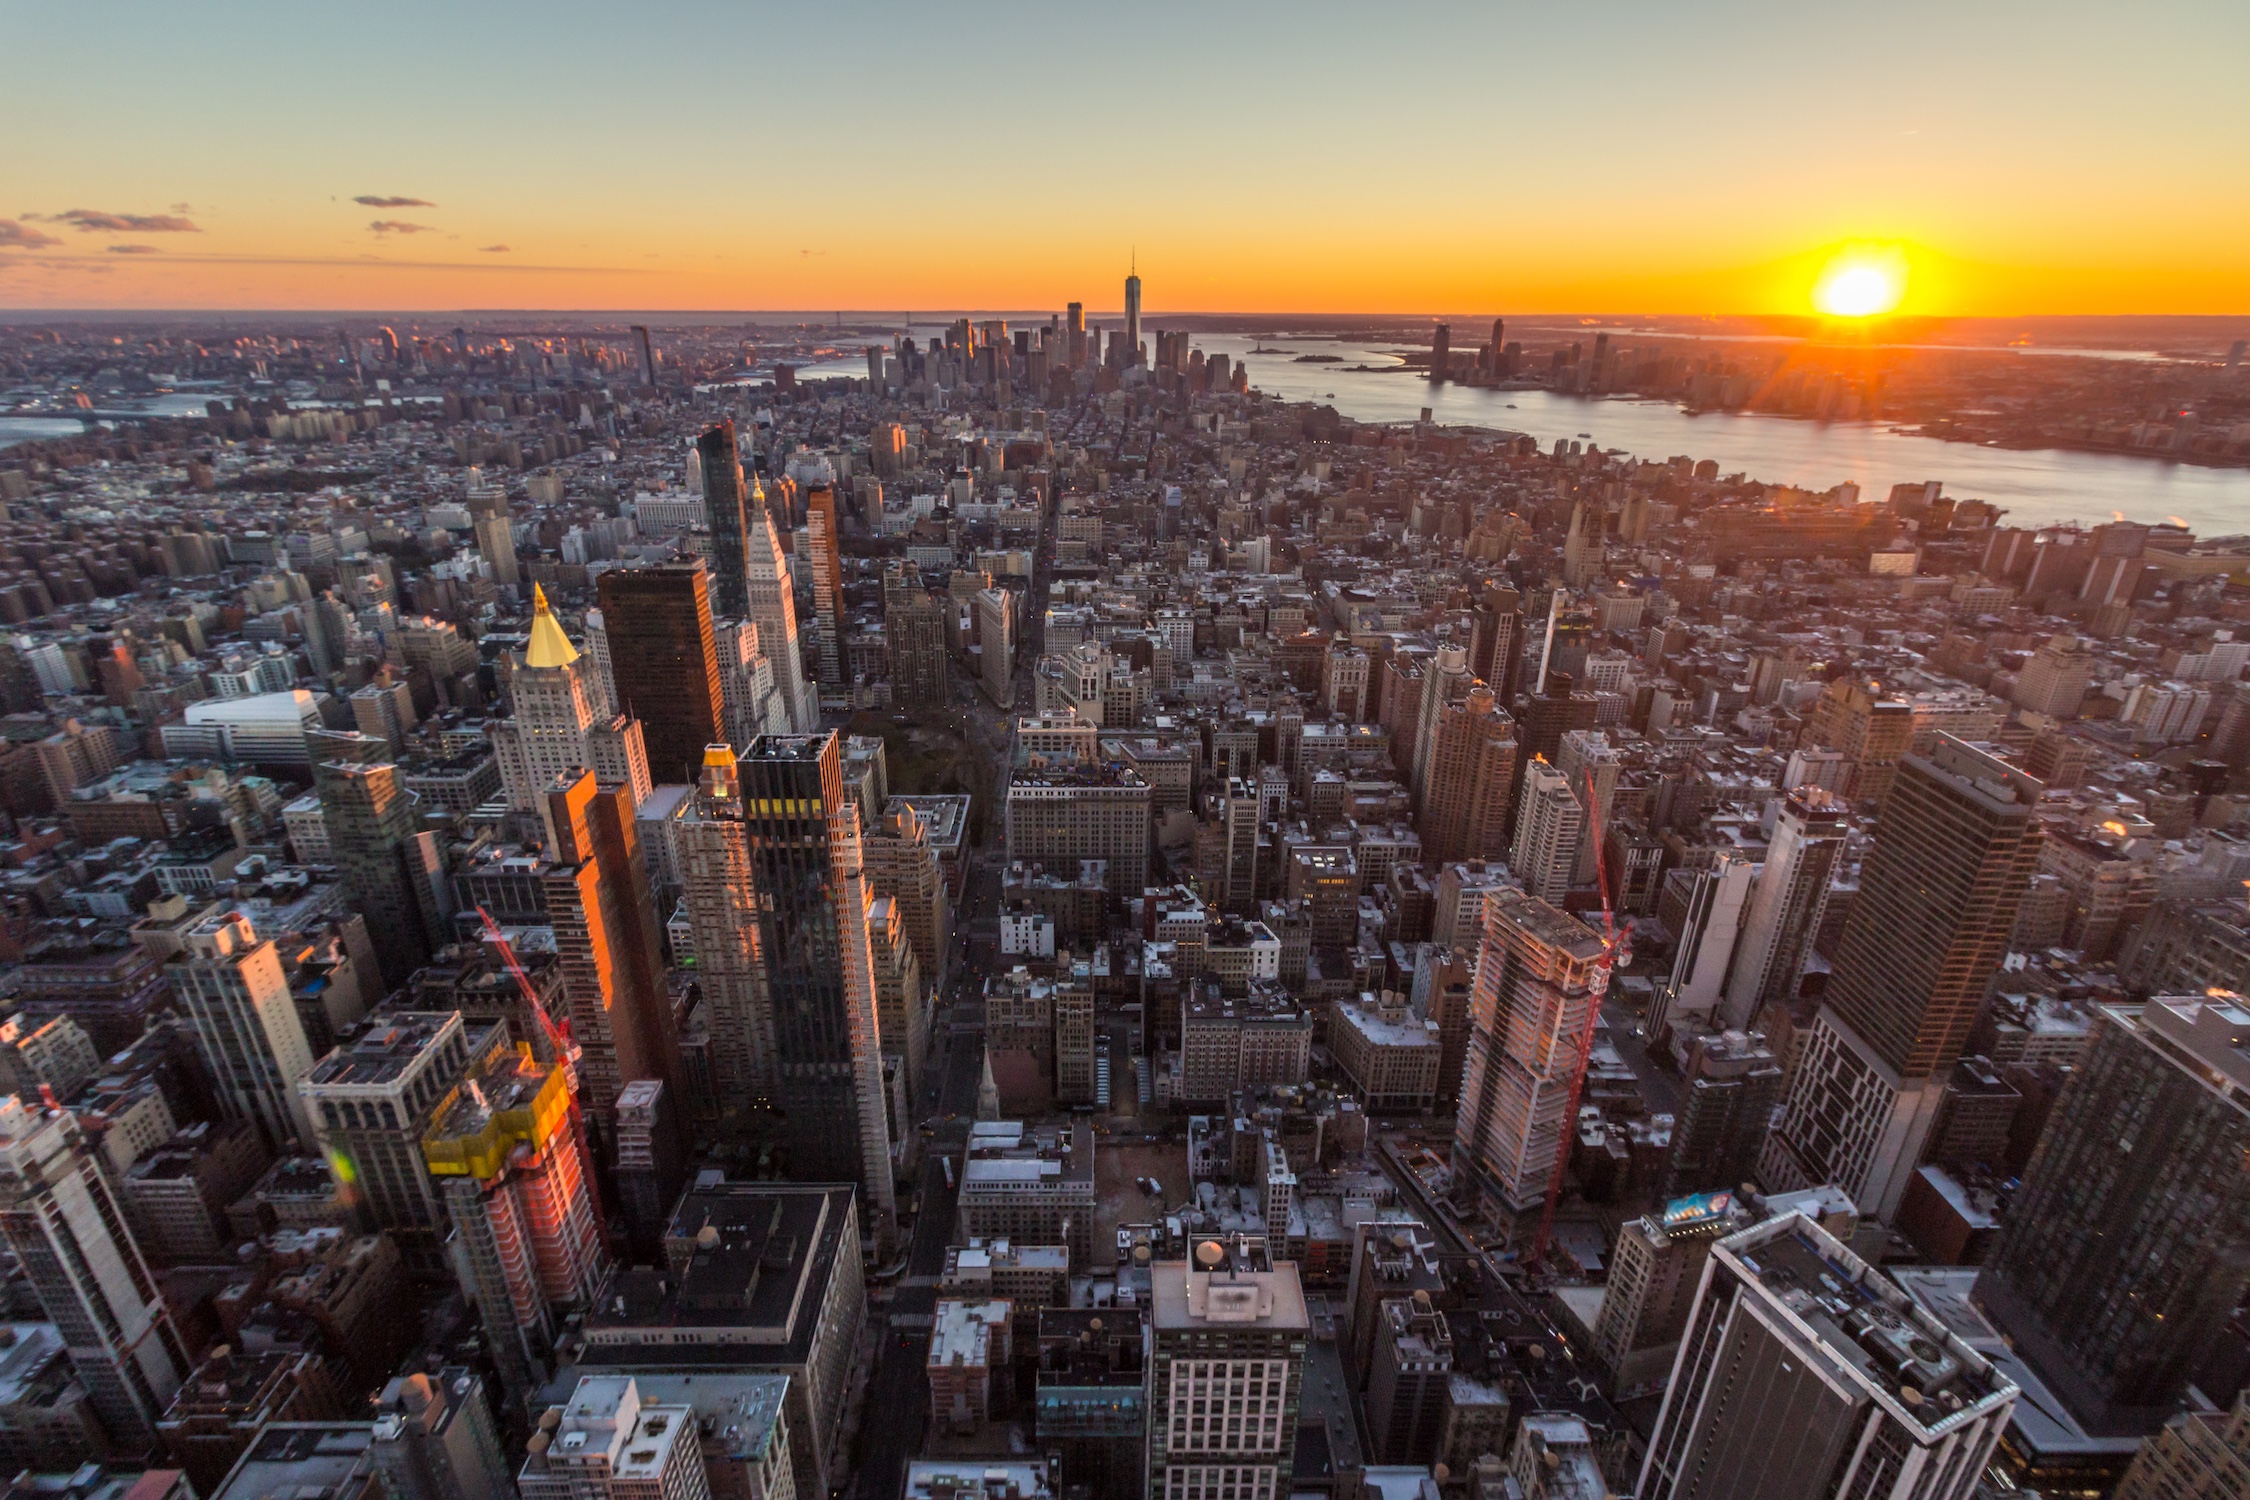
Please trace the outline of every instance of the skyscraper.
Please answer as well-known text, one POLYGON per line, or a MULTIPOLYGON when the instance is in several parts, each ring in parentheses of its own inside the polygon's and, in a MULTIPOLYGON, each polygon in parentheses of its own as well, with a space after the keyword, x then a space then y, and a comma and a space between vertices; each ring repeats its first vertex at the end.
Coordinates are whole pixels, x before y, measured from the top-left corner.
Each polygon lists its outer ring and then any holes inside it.
POLYGON ((1804 1496, 1849 1494, 1867 1500, 1972 1500, 2020 1393, 1982 1356, 1806 1216, 1791 1212, 1718 1240, 1688 1320, 1637 1488, 1641 1500, 1791 1500, 1804 1496))
POLYGON ((1425 667, 1419 685, 1419 698, 1415 708, 1413 739, 1408 762, 1409 788, 1417 809, 1422 806, 1426 795, 1428 769, 1442 708, 1465 697, 1475 680, 1469 675, 1466 648, 1449 645, 1440 647, 1433 661, 1425 667))
POLYGON ((1758 874, 1726 986, 1723 1024, 1737 1029, 1749 1026, 1764 1007, 1794 998, 1814 934, 1819 929, 1849 824, 1843 807, 1830 793, 1808 784, 1793 791, 1783 803, 1765 861, 1758 874))
POLYGON ((616 1101, 624 1086, 637 1080, 670 1080, 677 1047, 672 1007, 665 983, 659 924, 630 799, 623 787, 597 789, 594 774, 582 770, 573 778, 560 778, 548 788, 543 807, 552 859, 542 880, 579 1058, 576 1069, 581 1108, 608 1148, 614 1150, 616 1101))
POLYGON ((47 1318, 61 1330, 73 1369, 111 1442, 127 1453, 155 1448, 156 1424, 190 1364, 150 1268, 126 1227, 127 1217, 96 1154, 70 1111, 32 1109, 17 1095, 0 1096, 0 1232, 18 1259, 47 1318))
POLYGON ((884 624, 890 660, 893 707, 901 710, 939 712, 951 705, 948 609, 923 586, 918 567, 911 561, 886 563, 883 586, 884 624))
POLYGON ((1580 1047, 1591 1014, 1607 987, 1607 974, 1598 967, 1603 940, 1584 924, 1533 895, 1502 888, 1489 895, 1471 1005, 1468 1057, 1456 1125, 1454 1166, 1457 1193, 1498 1221, 1508 1224, 1537 1213, 1551 1189, 1571 1132, 1564 1113, 1585 1061, 1580 1047))
POLYGON ((527 650, 516 659, 509 679, 514 711, 511 718, 492 727, 491 734, 511 806, 526 812, 536 808, 545 789, 556 777, 581 768, 590 770, 602 786, 627 786, 635 806, 649 794, 651 783, 643 731, 638 721, 619 715, 603 718, 598 709, 605 694, 595 685, 596 663, 573 646, 553 614, 542 589, 535 584, 533 618, 527 650))
POLYGON ((472 486, 467 497, 478 550, 491 569, 493 581, 509 592, 508 597, 516 597, 513 592, 520 582, 521 574, 513 538, 512 522, 505 489, 495 486, 472 486))
POLYGON ((600 1215, 563 1068, 536 1062, 526 1050, 493 1054, 441 1105, 422 1142, 424 1158, 443 1198, 495 1360, 512 1395, 519 1399, 549 1374, 558 1308, 590 1302, 608 1268, 600 1215))
POLYGON ((724 1115, 772 1103, 779 1082, 770 997, 765 984, 756 912, 759 902, 743 809, 738 759, 730 747, 718 742, 707 749, 693 807, 680 819, 676 831, 680 874, 694 948, 693 968, 711 1041, 711 1091, 724 1115))
POLYGON ((1500 706, 1490 688, 1475 682, 1462 702, 1442 707, 1435 727, 1424 795, 1422 823, 1424 858, 1439 864, 1468 859, 1499 859, 1507 853, 1511 820, 1510 789, 1514 782, 1517 750, 1515 720, 1500 706))
POLYGON ((1586 813, 1577 791, 1553 765, 1538 759, 1525 770, 1509 854, 1508 864, 1527 889, 1547 902, 1560 902, 1573 883, 1581 843, 1586 836, 1586 813))
POLYGON ((749 614, 748 555, 752 525, 745 481, 731 418, 704 428, 695 444, 702 479, 704 504, 711 537, 710 590, 713 615, 739 618, 749 614))
POLYGON ((713 628, 709 576, 701 560, 689 563, 604 571, 599 577, 598 588, 613 681, 621 712, 641 721, 647 768, 653 782, 692 783, 706 746, 722 740, 722 696, 713 628))
POLYGON ((931 842, 925 820, 910 804, 899 800, 888 806, 863 839, 863 858, 870 888, 875 895, 897 902, 901 922, 916 959, 925 985, 942 986, 950 973, 952 933, 950 899, 941 857, 931 842))
POLYGON ((763 489, 753 477, 746 554, 748 573, 748 616, 758 625, 760 645, 772 664, 776 686, 796 732, 808 733, 818 726, 818 689, 805 678, 791 569, 763 489))
POLYGON ((1750 896, 1755 868, 1738 850, 1719 848, 1704 867, 1686 873, 1689 885, 1686 915, 1677 942, 1672 970, 1653 997, 1647 1022, 1648 1035, 1659 1038, 1667 1029, 1691 1022, 1706 1026, 1719 1000, 1739 934, 1742 916, 1750 896))
POLYGON ((315 1065, 274 942, 258 938, 247 918, 230 909, 194 925, 184 935, 186 949, 165 968, 174 993, 187 1013, 195 1040, 228 1113, 254 1121, 270 1149, 286 1155, 312 1143, 298 1087, 315 1065))
POLYGON ((1242 1236, 1229 1241, 1206 1239, 1195 1244, 1187 1261, 1157 1262, 1151 1268, 1152 1351, 1146 1495, 1167 1500, 1282 1500, 1291 1490, 1310 1316, 1295 1264, 1270 1261, 1264 1240, 1242 1236))
POLYGON ((1433 382, 1443 382, 1449 378, 1451 369, 1450 324, 1438 323, 1433 329, 1429 378, 1433 382))
POLYGON ((1142 288, 1137 272, 1137 261, 1135 269, 1129 273, 1124 286, 1124 315, 1125 319, 1124 338, 1126 352, 1123 364, 1130 366, 1140 362, 1141 336, 1142 288))
POLYGON ((329 842, 349 904, 365 921, 386 988, 401 987, 443 941, 446 914, 442 906, 442 863, 433 837, 419 829, 415 800, 405 787, 383 741, 356 735, 313 735, 314 778, 329 842))
POLYGON ((769 1000, 777 1075, 775 1096, 785 1118, 792 1172, 802 1180, 857 1180, 883 1236, 895 1206, 859 828, 855 806, 842 793, 840 738, 832 733, 818 736, 765 736, 752 743, 739 763, 741 799, 757 900, 752 939, 769 1000))
POLYGON ((1893 1214, 1932 1130, 1951 1068, 1959 1057, 1992 973, 2004 956, 2023 891, 2036 866, 2039 832, 2033 813, 2043 788, 2023 771, 1949 736, 1940 735, 1928 756, 1908 755, 1891 785, 1819 1016, 1801 1046, 1782 1121, 1768 1142, 1763 1177, 1778 1189, 1834 1183, 1876 1217, 1893 1214))
POLYGON ((1998 1252, 1976 1284, 1974 1297, 2090 1432, 2139 1435, 2155 1431, 2171 1415, 2250 1284, 2250 1012, 2239 996, 2158 997, 2143 1006, 2101 1006, 2091 1047, 2055 1106, 2010 1210, 1998 1252))
POLYGON ((812 487, 808 493, 806 543, 812 559, 813 589, 816 618, 819 685, 838 688, 845 682, 845 658, 842 569, 838 544, 839 518, 834 487, 825 484, 812 487))
POLYGON ((1016 595, 1008 589, 994 587, 980 590, 974 597, 976 632, 980 655, 981 685, 988 700, 998 707, 1007 708, 1013 705, 1016 638, 1016 595))

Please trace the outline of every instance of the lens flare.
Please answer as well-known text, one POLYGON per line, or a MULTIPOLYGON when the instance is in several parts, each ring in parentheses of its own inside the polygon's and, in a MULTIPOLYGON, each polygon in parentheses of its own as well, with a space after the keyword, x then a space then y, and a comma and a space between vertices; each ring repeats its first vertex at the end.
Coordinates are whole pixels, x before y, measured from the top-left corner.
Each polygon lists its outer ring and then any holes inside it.
POLYGON ((1880 316, 1897 309, 1905 294, 1909 271, 1905 255, 1895 248, 1856 246, 1843 249, 1826 263, 1812 290, 1812 303, 1820 313, 1833 318, 1863 319, 1880 316))

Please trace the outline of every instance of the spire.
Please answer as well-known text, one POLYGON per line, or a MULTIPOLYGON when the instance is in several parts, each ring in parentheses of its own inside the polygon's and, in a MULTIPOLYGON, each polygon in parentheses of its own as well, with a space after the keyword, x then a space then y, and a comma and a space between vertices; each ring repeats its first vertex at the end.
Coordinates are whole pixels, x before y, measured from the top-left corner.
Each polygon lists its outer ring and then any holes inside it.
POLYGON ((579 655, 553 614, 541 586, 534 583, 534 613, 525 660, 526 666, 538 668, 556 668, 567 667, 577 660, 579 655))
POLYGON ((999 1097, 991 1063, 990 1049, 988 1045, 984 1050, 975 1117, 980 1122, 998 1121, 1001 1116, 999 1097))

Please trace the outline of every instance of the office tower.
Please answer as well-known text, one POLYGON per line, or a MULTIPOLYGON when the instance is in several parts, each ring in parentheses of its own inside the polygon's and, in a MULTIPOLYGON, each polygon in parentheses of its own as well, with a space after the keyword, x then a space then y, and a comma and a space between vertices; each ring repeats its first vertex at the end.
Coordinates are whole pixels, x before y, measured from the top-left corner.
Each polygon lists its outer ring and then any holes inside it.
POLYGON ((1587 926, 1535 896, 1503 887, 1488 895, 1471 1008, 1468 1058, 1456 1124, 1454 1167, 1457 1194, 1497 1221, 1510 1224, 1538 1211, 1553 1187, 1572 1130, 1565 1114, 1584 1067, 1590 1020, 1600 1003, 1609 975, 1598 966, 1604 941, 1587 926))
POLYGON ((748 573, 748 617, 758 625, 760 646, 773 666, 775 682, 796 732, 809 733, 817 727, 819 712, 817 685, 807 679, 804 671, 791 567, 763 489, 753 476, 750 499, 750 529, 746 546, 748 573))
POLYGON ((925 819, 909 803, 893 800, 884 810, 864 839, 863 854, 868 882, 875 895, 896 901, 907 938, 912 947, 926 985, 942 989, 950 973, 952 943, 950 898, 941 857, 931 842, 925 819))
POLYGON ((1528 890, 1546 901, 1560 902, 1572 883, 1577 866, 1580 845, 1586 836, 1586 814, 1578 793, 1554 766, 1540 759, 1526 769, 1507 863, 1528 890))
POLYGON ((918 567, 909 561, 886 563, 883 588, 884 622, 890 661, 893 707, 908 712, 940 712, 951 705, 948 608, 923 587, 918 567))
POLYGON ((1076 869, 1081 860, 1105 860, 1105 887, 1120 900, 1139 893, 1146 883, 1151 835, 1151 788, 1136 772, 1113 762, 1093 765, 1052 767, 1036 772, 1015 772, 1007 788, 1005 819, 1008 858, 1012 862, 1039 863, 1056 870, 1076 869))
POLYGON ((123 1453, 147 1452, 156 1446, 156 1425, 190 1365, 152 1272, 126 1227, 127 1217, 97 1156, 70 1111, 29 1107, 19 1095, 0 1097, 0 1232, 18 1260, 48 1321, 58 1326, 74 1371, 111 1443, 123 1453))
POLYGON ((1385 1465, 1428 1465, 1436 1461, 1453 1366, 1453 1340, 1444 1315, 1435 1310, 1430 1293, 1424 1289, 1410 1295, 1381 1299, 1374 1322, 1371 1366, 1366 1393, 1365 1415, 1373 1444, 1372 1460, 1385 1465))
POLYGON ((1706 1027, 1722 995, 1756 869, 1743 854, 1729 847, 1711 851, 1707 865, 1687 873, 1689 899, 1676 946, 1672 971, 1653 996, 1646 1028, 1652 1038, 1690 1022, 1706 1027))
POLYGON ((756 898, 752 946, 767 993, 777 1073, 775 1096, 785 1120, 792 1170, 800 1179, 858 1181, 883 1236, 895 1210, 871 953, 865 917, 868 904, 856 810, 842 793, 840 736, 833 733, 815 736, 767 736, 753 742, 739 762, 740 793, 756 898))
POLYGON ((519 1400, 550 1375, 558 1308, 586 1305, 598 1291, 608 1268, 602 1223, 564 1067, 536 1062, 527 1048, 489 1054, 439 1106, 422 1140, 422 1152, 457 1236, 456 1261, 477 1304, 488 1344, 511 1395, 519 1400))
POLYGON ((644 1401, 632 1375, 583 1375, 565 1408, 550 1411, 556 1420, 551 1427, 543 1423, 530 1442, 515 1484, 522 1500, 710 1500, 713 1493, 701 1449, 697 1411, 693 1404, 644 1401))
POLYGON ((393 1500, 509 1500, 513 1486, 481 1377, 466 1366, 449 1366, 433 1373, 417 1372, 390 1380, 379 1393, 369 1449, 385 1495, 393 1500))
POLYGON ((708 747, 693 806, 680 820, 676 833, 683 895, 693 940, 695 977, 702 994, 702 1016, 710 1034, 711 1093, 727 1116, 772 1101, 779 1084, 771 1002, 763 973, 757 914, 759 899, 744 816, 738 758, 723 742, 708 747))
POLYGON ((645 1079, 627 1083, 618 1095, 615 1179, 619 1209, 625 1220, 634 1261, 644 1264, 659 1257, 663 1229, 680 1185, 682 1173, 679 1128, 671 1093, 659 1079, 645 1079))
POLYGON ((1666 1199, 1731 1188, 1754 1179, 1776 1107, 1781 1103, 1785 1074, 1760 1034, 1732 1030, 1691 1037, 1682 1068, 1686 1091, 1674 1119, 1671 1151, 1659 1180, 1657 1198, 1666 1199))
MULTIPOLYGON (((1604 570, 1606 514, 1599 504, 1581 500, 1573 505, 1563 550, 1563 577, 1572 590, 1589 588, 1600 581, 1604 570)), ((1552 654, 1555 636, 1561 629, 1560 610, 1564 608, 1565 593, 1558 591, 1551 602, 1549 661, 1565 670, 1576 670, 1566 663, 1556 663, 1552 654)))
POLYGON ((1106 1105, 1107 1101, 1097 1097, 1097 1043, 1094 995, 1089 976, 1056 981, 1053 990, 1055 1076, 1055 1097, 1059 1106, 1106 1105))
POLYGON ((445 1211, 422 1155, 421 1142, 435 1112, 469 1074, 510 1048, 506 1024, 467 1022, 459 1011, 383 1011, 377 1023, 320 1059, 300 1089, 321 1151, 339 1188, 363 1223, 392 1235, 411 1268, 424 1276, 444 1267, 445 1211))
POLYGON ((653 783, 692 783, 706 746, 722 740, 722 698, 706 567, 699 559, 690 563, 603 571, 597 584, 618 711, 641 722, 647 769, 653 783))
POLYGON ((1808 711, 1799 743, 1802 748, 1820 747, 1840 751, 1849 763, 1848 794, 1853 800, 1881 802, 1886 798, 1900 762, 1913 744, 1912 705, 1903 699, 1882 697, 1878 685, 1842 678, 1830 683, 1808 711))
POLYGON ((510 510, 505 489, 497 485, 471 485, 467 498, 467 507, 472 519, 473 532, 478 551, 490 569, 494 583, 504 590, 513 591, 521 582, 521 572, 514 543, 510 510))
POLYGON ((1077 1116, 1070 1124, 1028 1129, 1020 1122, 981 1119, 972 1127, 961 1170, 955 1225, 957 1238, 1069 1247, 1072 1265, 1088 1265, 1092 1252, 1096 1199, 1095 1136, 1085 1116, 1077 1116))
POLYGON ((1429 378, 1433 382, 1442 382, 1450 378, 1451 366, 1450 324, 1439 323, 1433 328, 1430 370, 1429 378))
POLYGON ((311 1142, 298 1085, 313 1070, 314 1062, 275 943, 258 938, 249 920, 236 911, 223 910, 195 924, 184 933, 185 949, 165 967, 174 994, 184 1009, 224 1110, 234 1117, 254 1122, 271 1150, 286 1156, 311 1142))
POLYGON ((583 648, 591 669, 582 679, 595 722, 607 722, 618 714, 618 700, 615 688, 604 617, 599 607, 586 611, 582 632, 583 648))
POLYGON ((1593 1351, 1617 1389, 1660 1383, 1672 1368, 1712 1244, 1750 1224, 1753 1216, 1724 1192, 1689 1197, 1663 1198, 1663 1209, 1627 1222, 1618 1231, 1612 1252, 1607 1289, 1593 1331, 1593 1351))
POLYGON ((420 831, 415 803, 381 742, 350 743, 365 738, 321 735, 323 753, 386 758, 319 760, 313 774, 330 846, 350 908, 364 918, 386 989, 403 986, 446 936, 442 861, 433 836, 420 831))
POLYGON ((2058 635, 2050 638, 2026 661, 2017 678, 2010 698, 2021 709, 2059 719, 2075 719, 2093 682, 2095 661, 2076 635, 2058 635))
POLYGON ((1768 1187, 1782 1189, 1833 1183, 1876 1217, 1889 1218, 1922 1156, 1951 1074, 1992 974, 2004 956, 2023 892, 2036 865, 2039 833, 2033 814, 2043 789, 2028 774, 1942 734, 1928 755, 1907 756, 1886 800, 1818 1018, 1800 1046, 1784 1115, 1769 1142, 1761 1178, 1768 1187))
POLYGON ((1145 1386, 1147 1370, 1147 1313, 1139 1307, 1075 1308, 1047 1307, 1037 1313, 1038 1361, 1034 1399, 1036 1451, 1060 1458, 1060 1477, 1069 1484, 1086 1486, 1093 1500, 1141 1500, 1146 1468, 1145 1443, 1149 1417, 1145 1386))
POLYGON ((1127 368, 1140 362, 1141 336, 1142 285, 1136 269, 1127 276, 1124 286, 1124 324, 1123 338, 1126 352, 1121 364, 1127 368))
POLYGON ((1517 747, 1515 722, 1484 683, 1476 682, 1462 701, 1441 708, 1434 733, 1421 821, 1424 859, 1441 863, 1472 859, 1498 859, 1507 854, 1517 747))
POLYGON ((1819 930, 1849 825, 1842 803, 1820 787, 1807 785, 1792 791, 1781 807, 1763 866, 1759 870, 1725 989, 1723 1025, 1738 1029, 1749 1026, 1765 1007, 1794 1000, 1814 934, 1819 930))
POLYGON ((604 1142, 614 1142, 616 1101, 622 1088, 633 1081, 671 1079, 678 1038, 666 984, 659 924, 630 797, 625 787, 598 789, 593 773, 582 770, 551 783, 542 802, 551 860, 541 879, 575 1042, 580 1049, 575 1078, 582 1112, 604 1142))
POLYGON ((1211 888, 1203 893, 1221 911, 1247 915, 1256 911, 1261 800, 1256 784, 1240 776, 1228 778, 1216 802, 1211 828, 1213 863, 1208 873, 1211 888))
POLYGON ((2020 1393, 1979 1354, 1811 1220, 1792 1212, 1737 1232, 1713 1245, 1637 1486, 1641 1500, 1765 1500, 1845 1493, 1868 1500, 1972 1500, 2020 1393))
POLYGON ((1451 645, 1441 647, 1422 673, 1413 723, 1413 740, 1408 760, 1409 788, 1416 808, 1424 806, 1429 766, 1437 728, 1444 707, 1465 697, 1475 681, 1468 672, 1466 648, 1451 645))
POLYGON ((1196 1242, 1187 1261, 1159 1261, 1151 1266, 1152 1361, 1146 1494, 1171 1500, 1282 1500, 1291 1492, 1310 1318, 1295 1264, 1270 1261, 1264 1240, 1241 1235, 1231 1241, 1209 1239, 1196 1242))
POLYGON ((1998 1252, 1976 1284, 1975 1297, 2020 1353, 2090 1431, 2121 1436, 2153 1432, 2169 1417, 2250 1284, 2250 1173, 2250 1005, 2226 995, 2157 998, 2142 1006, 2100 1006, 2092 1046, 2058 1100, 2011 1207, 1998 1252))
POLYGON ((771 660, 765 655, 756 624, 751 620, 720 617, 714 620, 715 649, 720 673, 723 730, 728 743, 745 743, 763 733, 789 733, 789 710, 780 697, 771 660))
POLYGON ((2187 1412, 2176 1416, 2141 1448, 2113 1495, 2111 1500, 2236 1500, 2250 1492, 2250 1391, 2243 1392, 2228 1412, 2187 1412))
MULTIPOLYGON (((1584 798, 1590 781, 1593 797, 1587 808, 1590 821, 1613 806, 1624 759, 1603 730, 1577 729, 1563 733, 1553 762, 1570 786, 1584 798)), ((1582 838, 1572 883, 1591 884, 1597 875, 1597 841, 1591 836, 1582 838)))
POLYGON ((1535 757, 1552 761, 1559 752, 1562 737, 1569 732, 1596 728, 1598 706, 1593 693, 1576 691, 1574 679, 1567 673, 1547 672, 1544 688, 1521 702, 1518 762, 1519 783, 1525 769, 1535 757))
POLYGON ((839 520, 835 491, 830 485, 816 485, 808 492, 806 542, 812 563, 818 658, 818 680, 821 686, 841 686, 845 680, 843 585, 839 546, 839 520))
POLYGON ((1016 595, 1008 589, 987 587, 974 596, 977 641, 979 646, 982 687, 989 701, 1003 709, 1013 705, 1016 643, 1016 595))
POLYGON ((694 444, 701 476, 703 501, 710 532, 710 606, 713 616, 742 617, 750 614, 748 555, 752 533, 749 496, 731 418, 704 428, 694 444))
POLYGON ((643 729, 638 721, 619 715, 600 717, 594 662, 574 647, 553 614, 542 589, 535 584, 533 618, 526 652, 515 658, 509 680, 513 704, 512 718, 493 726, 491 735, 511 807, 528 812, 537 808, 546 788, 559 776, 582 769, 590 770, 601 785, 628 787, 634 806, 649 795, 651 783, 643 729))
POLYGON ((875 980, 879 1033, 884 1057, 897 1059, 904 1071, 908 1099, 917 1098, 928 1028, 926 990, 916 953, 908 937, 899 901, 879 894, 869 903, 867 921, 875 980))

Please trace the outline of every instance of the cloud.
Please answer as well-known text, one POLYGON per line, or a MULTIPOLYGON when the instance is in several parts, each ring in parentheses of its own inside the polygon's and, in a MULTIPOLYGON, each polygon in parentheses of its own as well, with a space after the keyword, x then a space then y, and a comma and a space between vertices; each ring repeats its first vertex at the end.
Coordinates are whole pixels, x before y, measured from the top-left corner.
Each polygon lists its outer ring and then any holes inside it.
POLYGON ((378 195, 358 195, 352 201, 360 205, 378 208, 416 208, 437 207, 435 203, 414 197, 378 195))
POLYGON ((505 244, 496 244, 478 248, 482 254, 510 253, 511 247, 505 244))
POLYGON ((399 220, 379 220, 370 222, 369 229, 377 235, 392 234, 409 235, 431 231, 432 227, 399 220))
POLYGON ((0 219, 0 248, 36 249, 61 243, 61 241, 38 230, 27 226, 14 219, 0 219))
POLYGON ((114 244, 108 247, 109 253, 128 255, 151 254, 159 253, 158 247, 142 244, 126 243, 128 244, 114 244))
POLYGON ((179 232, 188 233, 200 232, 199 228, 187 218, 173 214, 152 215, 120 214, 81 209, 72 209, 56 215, 46 216, 52 221, 72 224, 82 232, 139 233, 179 232))

